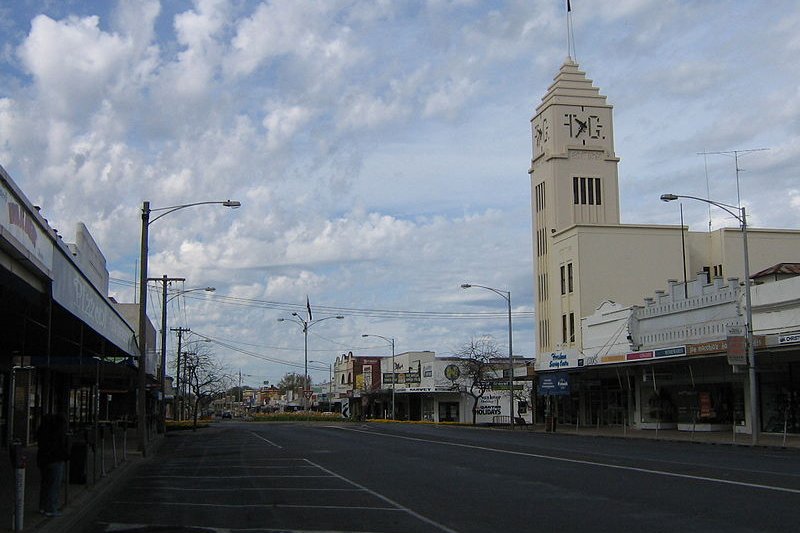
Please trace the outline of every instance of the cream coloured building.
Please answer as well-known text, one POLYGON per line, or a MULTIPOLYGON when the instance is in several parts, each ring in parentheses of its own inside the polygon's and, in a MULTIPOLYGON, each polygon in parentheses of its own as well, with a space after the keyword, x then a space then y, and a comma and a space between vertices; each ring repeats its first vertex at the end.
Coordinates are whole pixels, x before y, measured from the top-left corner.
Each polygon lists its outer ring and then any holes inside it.
MULTIPOLYGON (((613 108, 572 59, 568 57, 545 94, 532 119, 533 150, 530 170, 533 220, 534 270, 537 316, 537 370, 547 371, 555 353, 561 361, 576 360, 582 355, 581 318, 591 315, 603 301, 609 300, 622 305, 636 305, 670 279, 694 279, 697 272, 706 272, 709 281, 715 277, 744 277, 741 231, 738 226, 707 232, 690 232, 679 225, 620 224, 618 158, 614 148, 613 108)), ((777 263, 800 260, 800 230, 748 229, 752 273, 777 263)), ((664 193, 680 194, 685 191, 653 190, 654 197, 664 193)))

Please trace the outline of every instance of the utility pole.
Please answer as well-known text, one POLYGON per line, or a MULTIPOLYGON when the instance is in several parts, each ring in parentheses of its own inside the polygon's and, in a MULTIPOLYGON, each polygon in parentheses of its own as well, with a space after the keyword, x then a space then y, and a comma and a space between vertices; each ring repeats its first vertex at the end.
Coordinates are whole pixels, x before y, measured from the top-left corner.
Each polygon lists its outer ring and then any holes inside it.
POLYGON ((160 278, 147 278, 147 281, 154 281, 162 283, 162 316, 161 339, 161 357, 160 386, 161 392, 160 425, 163 433, 166 431, 166 356, 167 320, 167 295, 168 283, 174 281, 183 282, 186 278, 170 278, 165 274, 160 278))
POLYGON ((182 333, 192 331, 188 328, 179 327, 177 328, 171 328, 171 331, 177 332, 178 336, 177 356, 176 373, 176 385, 175 389, 176 393, 176 408, 177 420, 183 420, 183 400, 181 372, 181 360, 182 338, 182 333))

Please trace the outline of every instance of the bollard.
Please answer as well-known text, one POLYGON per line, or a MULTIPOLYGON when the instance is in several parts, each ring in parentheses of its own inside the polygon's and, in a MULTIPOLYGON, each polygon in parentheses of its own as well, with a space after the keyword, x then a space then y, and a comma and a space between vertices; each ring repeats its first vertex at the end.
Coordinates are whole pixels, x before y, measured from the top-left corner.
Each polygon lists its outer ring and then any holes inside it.
POLYGON ((123 419, 122 425, 123 423, 123 453, 122 458, 123 462, 127 460, 127 444, 128 440, 127 433, 128 428, 127 421, 123 419))
POLYGON ((106 477, 105 458, 105 430, 103 425, 100 425, 98 429, 99 429, 100 433, 100 460, 101 478, 106 477))
POLYGON ((112 443, 112 447, 113 465, 115 469, 118 465, 118 462, 116 442, 116 437, 115 424, 111 423, 110 427, 111 431, 112 443))
POLYGON ((22 531, 24 527, 25 482, 25 478, 27 463, 27 456, 20 440, 15 438, 9 449, 10 460, 15 473, 14 512, 14 519, 13 523, 14 531, 22 531))

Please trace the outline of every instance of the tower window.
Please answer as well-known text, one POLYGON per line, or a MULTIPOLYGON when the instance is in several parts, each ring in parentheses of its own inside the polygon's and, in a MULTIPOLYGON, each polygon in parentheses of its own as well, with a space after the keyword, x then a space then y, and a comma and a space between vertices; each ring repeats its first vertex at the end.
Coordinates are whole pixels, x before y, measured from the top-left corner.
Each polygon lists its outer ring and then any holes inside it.
POLYGON ((573 279, 573 264, 568 262, 567 267, 567 284, 568 292, 570 293, 574 292, 573 279))
POLYGON ((574 343, 575 341, 575 317, 573 312, 569 313, 569 339, 570 343, 574 343))
POLYGON ((601 205, 602 201, 600 178, 577 177, 573 177, 573 200, 575 205, 601 205))

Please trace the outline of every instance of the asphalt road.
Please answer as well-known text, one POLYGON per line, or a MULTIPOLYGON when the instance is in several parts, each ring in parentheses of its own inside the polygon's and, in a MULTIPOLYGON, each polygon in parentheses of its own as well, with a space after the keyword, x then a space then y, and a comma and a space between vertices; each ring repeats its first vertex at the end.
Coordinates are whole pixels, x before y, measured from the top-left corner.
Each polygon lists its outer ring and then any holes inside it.
POLYGON ((398 424, 308 424, 225 422, 195 433, 171 434, 155 457, 143 463, 117 484, 81 531, 130 531, 365 532, 384 533, 433 532, 484 533, 488 532, 615 531, 787 532, 800 530, 800 452, 791 450, 575 436, 454 427, 398 424))

